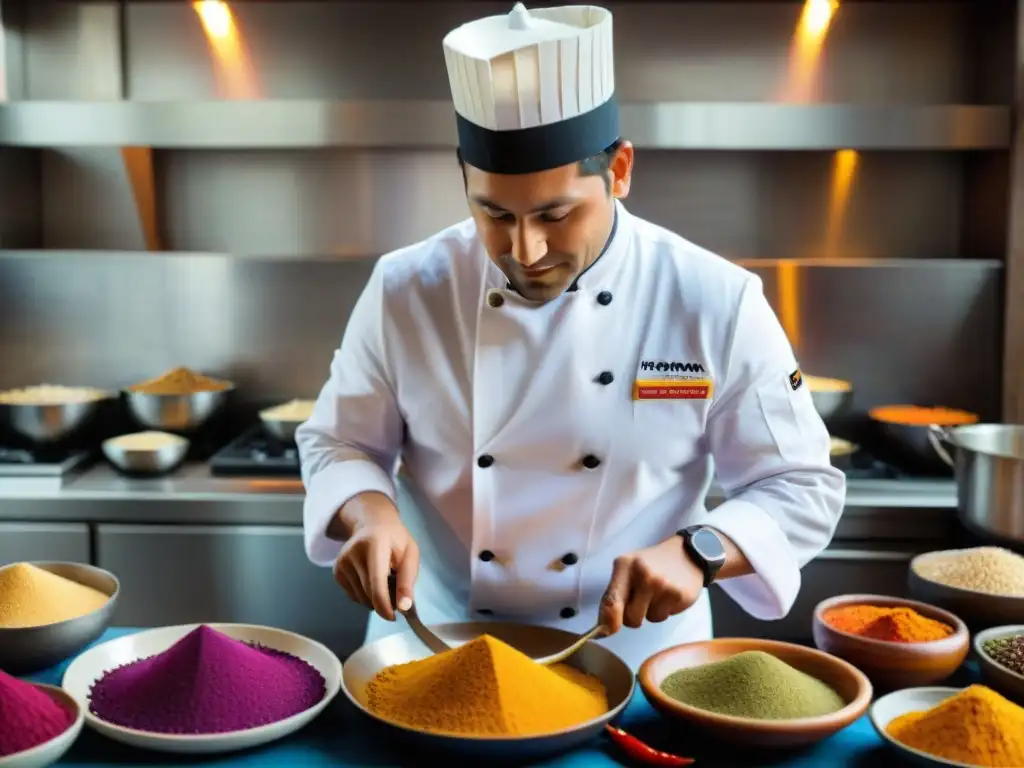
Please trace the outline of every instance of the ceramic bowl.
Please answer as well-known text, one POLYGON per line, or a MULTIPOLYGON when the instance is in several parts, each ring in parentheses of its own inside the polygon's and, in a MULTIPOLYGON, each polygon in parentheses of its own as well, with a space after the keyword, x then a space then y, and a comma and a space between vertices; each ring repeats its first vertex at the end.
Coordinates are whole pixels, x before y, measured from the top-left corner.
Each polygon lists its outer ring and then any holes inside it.
POLYGON ((946 760, 906 746, 889 736, 886 729, 891 721, 905 713, 929 710, 952 696, 956 695, 960 689, 945 687, 922 687, 898 690, 880 698, 871 706, 869 717, 873 727, 885 743, 917 765, 931 765, 954 766, 958 768, 977 768, 977 766, 946 760))
POLYGON ((224 733, 200 735, 184 735, 157 733, 128 728, 105 721, 89 711, 90 690, 95 682, 110 670, 163 652, 199 625, 182 625, 153 629, 120 637, 89 649, 73 661, 64 674, 62 686, 85 711, 85 722, 89 727, 107 737, 134 747, 160 752, 192 755, 226 753, 260 746, 287 736, 301 729, 317 717, 337 694, 340 689, 342 672, 341 664, 335 654, 321 644, 297 634, 274 628, 253 625, 208 623, 207 626, 240 641, 253 642, 297 656, 316 668, 325 679, 326 689, 324 697, 309 709, 283 720, 249 729, 224 733))
POLYGON ((100 591, 110 596, 109 600, 98 609, 83 616, 44 626, 17 628, 0 628, 0 668, 12 675, 23 675, 49 668, 66 660, 99 638, 112 622, 119 598, 119 582, 112 573, 88 564, 66 562, 34 561, 31 565, 100 591))
POLYGON ((865 713, 871 701, 872 687, 867 677, 849 663, 821 651, 780 641, 740 638, 723 638, 671 647, 656 654, 644 662, 639 673, 640 686, 653 707, 667 718, 681 720, 728 743, 774 748, 787 748, 811 744, 822 740, 847 727, 865 713), (678 702, 661 692, 660 687, 665 678, 675 671, 721 661, 746 651, 761 651, 772 655, 791 666, 828 684, 847 702, 845 707, 834 713, 818 717, 787 720, 765 720, 728 716, 710 712, 678 702))
POLYGON ((942 608, 958 615, 974 630, 997 626, 1024 624, 1024 597, 1003 596, 950 586, 926 579, 918 573, 918 567, 933 559, 951 556, 960 550, 947 550, 921 554, 912 559, 909 567, 908 580, 910 592, 915 599, 942 608))
POLYGON ((84 711, 75 699, 58 687, 44 684, 32 684, 37 688, 57 702, 61 707, 75 714, 71 724, 65 731, 46 742, 24 751, 0 757, 0 768, 45 768, 57 762, 66 754, 81 732, 84 721, 84 711))
POLYGON ((876 685, 888 688, 911 687, 932 685, 948 678, 960 667, 970 650, 970 636, 966 625, 954 614, 924 603, 895 597, 866 594, 836 596, 818 603, 813 615, 813 637, 817 648, 849 662, 865 673, 876 685), (824 616, 830 609, 858 604, 886 607, 908 607, 928 618, 942 622, 954 628, 954 633, 946 638, 926 643, 909 643, 891 642, 862 637, 836 629, 825 621, 824 616))
POLYGON ((1024 676, 1009 669, 991 658, 984 650, 984 646, 988 641, 1005 637, 1019 635, 1024 635, 1024 625, 994 627, 979 633, 975 636, 973 644, 975 653, 978 658, 983 678, 994 689, 1019 703, 1024 701, 1024 676))
MULTIPOLYGON (((391 665, 427 658, 432 652, 412 631, 385 637, 362 647, 347 659, 344 672, 344 692, 355 706, 387 731, 418 749, 439 753, 447 753, 463 762, 487 765, 497 762, 531 762, 572 749, 594 739, 630 702, 634 689, 634 676, 629 666, 609 649, 595 642, 589 642, 565 662, 598 678, 607 690, 609 709, 604 715, 571 728, 536 736, 478 737, 438 734, 393 723, 374 715, 367 707, 366 686, 379 671, 391 665)), ((577 639, 577 635, 555 628, 506 622, 456 622, 429 626, 435 635, 450 647, 456 647, 485 634, 491 635, 534 659, 540 659, 565 648, 577 639)), ((451 764, 446 760, 438 759, 437 764, 451 764)))

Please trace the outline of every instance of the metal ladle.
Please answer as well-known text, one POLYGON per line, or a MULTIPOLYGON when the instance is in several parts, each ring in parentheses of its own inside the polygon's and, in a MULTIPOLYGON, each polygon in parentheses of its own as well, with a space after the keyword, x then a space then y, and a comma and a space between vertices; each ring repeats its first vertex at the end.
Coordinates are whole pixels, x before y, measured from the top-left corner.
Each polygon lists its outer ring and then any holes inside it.
POLYGON ((414 602, 407 611, 399 611, 396 593, 396 577, 392 573, 389 578, 389 589, 392 606, 395 613, 403 616, 416 636, 434 653, 441 653, 452 648, 444 642, 425 625, 419 617, 414 602))
MULTIPOLYGON (((419 617, 414 603, 407 611, 400 611, 397 607, 396 584, 395 574, 391 574, 389 578, 389 589, 391 602, 395 613, 403 616, 416 636, 434 653, 439 653, 452 649, 425 625, 419 617)), ((536 663, 544 666, 548 666, 565 661, 577 652, 589 641, 606 635, 608 630, 599 622, 585 633, 581 635, 567 647, 553 654, 535 659, 536 663)))
POLYGON ((570 645, 564 649, 548 656, 539 658, 534 660, 540 665, 547 666, 562 662, 566 660, 577 652, 591 640, 607 635, 606 627, 599 623, 585 633, 581 635, 570 645))

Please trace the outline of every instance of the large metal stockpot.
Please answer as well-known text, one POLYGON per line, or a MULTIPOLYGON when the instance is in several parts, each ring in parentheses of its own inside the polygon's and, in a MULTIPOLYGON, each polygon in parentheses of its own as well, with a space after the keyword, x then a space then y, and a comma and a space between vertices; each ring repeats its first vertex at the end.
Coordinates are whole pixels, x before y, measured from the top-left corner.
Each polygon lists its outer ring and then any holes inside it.
POLYGON ((962 523, 974 533, 988 537, 1024 542, 1024 425, 977 424, 952 428, 933 426, 929 428, 929 438, 940 458, 954 468, 958 489, 958 512, 962 523), (955 458, 951 456, 943 444, 953 446, 955 458))

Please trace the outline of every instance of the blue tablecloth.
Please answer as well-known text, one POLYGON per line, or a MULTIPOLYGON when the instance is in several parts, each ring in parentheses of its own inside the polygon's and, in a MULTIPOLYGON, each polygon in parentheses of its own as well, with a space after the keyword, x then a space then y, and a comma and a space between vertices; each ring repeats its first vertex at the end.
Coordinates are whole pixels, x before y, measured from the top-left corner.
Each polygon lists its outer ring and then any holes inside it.
MULTIPOLYGON (((198 764, 236 768, 266 768, 282 766, 302 766, 306 768, 355 768, 383 766, 406 766, 442 763, 402 749, 347 701, 341 694, 317 720, 292 737, 249 752, 208 759, 178 758, 173 755, 145 752, 110 741, 87 729, 59 765, 71 768, 97 768, 156 765, 173 766, 198 764)), ((875 733, 866 716, 833 737, 809 749, 783 753, 759 751, 742 754, 732 746, 708 741, 698 733, 682 732, 677 722, 670 725, 657 716, 638 688, 620 723, 622 727, 654 746, 677 754, 698 757, 698 765, 710 768, 734 768, 773 766, 780 768, 801 768, 843 766, 866 768, 903 764, 875 733)), ((592 768, 630 764, 603 736, 587 747, 534 765, 568 768, 592 768)), ((60 685, 67 663, 28 677, 32 681, 60 685)), ((948 685, 965 685, 976 680, 976 672, 968 665, 948 685)), ((99 642, 137 630, 112 629, 99 642)))

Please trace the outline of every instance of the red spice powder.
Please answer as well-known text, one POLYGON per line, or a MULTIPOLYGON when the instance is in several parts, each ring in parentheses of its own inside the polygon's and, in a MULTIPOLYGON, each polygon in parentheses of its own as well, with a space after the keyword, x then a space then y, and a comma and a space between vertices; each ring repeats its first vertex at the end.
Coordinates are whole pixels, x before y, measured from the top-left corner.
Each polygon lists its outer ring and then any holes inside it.
POLYGON ((0 670, 0 757, 7 756, 39 746, 64 732, 74 722, 74 715, 37 687, 8 675, 0 670))

